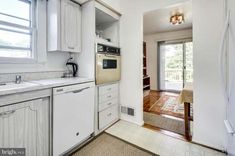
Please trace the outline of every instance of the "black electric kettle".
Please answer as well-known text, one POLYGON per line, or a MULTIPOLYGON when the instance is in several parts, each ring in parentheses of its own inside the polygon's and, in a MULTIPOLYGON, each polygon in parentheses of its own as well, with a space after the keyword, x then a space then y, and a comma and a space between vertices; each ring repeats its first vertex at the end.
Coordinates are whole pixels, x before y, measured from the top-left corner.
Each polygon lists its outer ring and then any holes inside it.
POLYGON ((66 64, 66 66, 71 66, 73 71, 72 70, 73 76, 74 77, 78 76, 77 75, 78 70, 78 66, 77 63, 70 61, 74 58, 69 58, 66 64))

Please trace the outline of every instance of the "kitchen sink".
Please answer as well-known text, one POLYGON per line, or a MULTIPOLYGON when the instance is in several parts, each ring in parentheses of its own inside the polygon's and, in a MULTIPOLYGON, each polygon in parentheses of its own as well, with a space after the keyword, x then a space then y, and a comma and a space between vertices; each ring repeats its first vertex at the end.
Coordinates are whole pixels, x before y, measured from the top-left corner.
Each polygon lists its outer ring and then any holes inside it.
POLYGON ((38 84, 26 82, 22 82, 19 84, 17 84, 12 82, 10 83, 1 83, 0 85, 0 89, 1 91, 8 90, 21 89, 31 87, 35 87, 40 85, 38 84))
POLYGON ((58 84, 63 83, 67 81, 72 81, 68 78, 58 78, 54 79, 47 79, 43 80, 31 81, 34 83, 42 85, 47 85, 58 84))

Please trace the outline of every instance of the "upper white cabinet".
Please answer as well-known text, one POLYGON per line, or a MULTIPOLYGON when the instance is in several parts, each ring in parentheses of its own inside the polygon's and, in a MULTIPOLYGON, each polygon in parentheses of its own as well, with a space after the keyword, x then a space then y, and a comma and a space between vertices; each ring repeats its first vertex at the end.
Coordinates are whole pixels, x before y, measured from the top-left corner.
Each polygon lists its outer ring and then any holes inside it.
POLYGON ((49 0, 48 3, 48 51, 55 51, 74 52, 81 52, 81 8, 79 4, 71 0, 49 0))

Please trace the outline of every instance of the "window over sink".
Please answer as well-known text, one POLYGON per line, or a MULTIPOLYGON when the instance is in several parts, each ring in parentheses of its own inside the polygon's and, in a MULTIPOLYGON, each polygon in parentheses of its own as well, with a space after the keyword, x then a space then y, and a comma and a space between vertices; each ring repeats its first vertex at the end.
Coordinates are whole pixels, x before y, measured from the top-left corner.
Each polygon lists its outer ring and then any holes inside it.
MULTIPOLYGON (((0 62, 16 63, 20 62, 19 59, 23 63, 27 63, 26 59, 27 61, 35 61, 37 57, 37 45, 40 41, 37 34, 41 33, 43 34, 47 32, 39 32, 38 23, 46 23, 46 21, 38 21, 42 19, 40 15, 42 11, 46 12, 46 10, 40 10, 44 8, 41 3, 45 3, 46 6, 46 0, 39 0, 41 1, 35 0, 0 0, 0 62)), ((45 31, 44 29, 40 29, 40 31, 45 31)))

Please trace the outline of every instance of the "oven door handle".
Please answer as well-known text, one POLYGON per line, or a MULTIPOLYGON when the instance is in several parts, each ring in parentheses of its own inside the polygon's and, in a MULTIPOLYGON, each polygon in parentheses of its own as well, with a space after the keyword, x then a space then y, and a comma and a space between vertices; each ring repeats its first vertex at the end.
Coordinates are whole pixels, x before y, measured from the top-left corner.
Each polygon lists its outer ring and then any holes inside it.
POLYGON ((115 55, 111 55, 105 54, 106 57, 113 58, 117 58, 117 56, 115 55))

